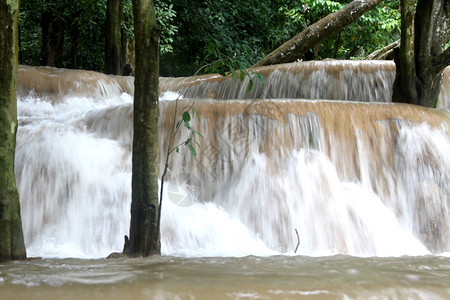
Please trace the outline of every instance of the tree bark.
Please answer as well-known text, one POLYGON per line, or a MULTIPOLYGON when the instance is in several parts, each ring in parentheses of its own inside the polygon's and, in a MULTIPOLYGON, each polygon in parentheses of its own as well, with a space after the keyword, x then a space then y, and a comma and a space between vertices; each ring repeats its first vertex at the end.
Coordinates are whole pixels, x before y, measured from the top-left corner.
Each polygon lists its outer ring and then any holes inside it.
POLYGON ((18 17, 19 7, 18 0, 0 0, 0 102, 0 261, 20 259, 26 258, 26 252, 24 244, 20 211, 19 196, 16 187, 14 169, 15 144, 17 124, 16 83, 18 59, 18 17))
POLYGON ((407 98, 409 103, 418 104, 418 95, 416 87, 417 79, 415 65, 415 36, 414 15, 415 9, 414 4, 414 0, 401 0, 400 4, 401 6, 401 44, 397 60, 396 61, 396 69, 402 74, 398 79, 400 87, 402 88, 394 90, 393 98, 401 99, 404 102, 407 98))
POLYGON ((400 45, 400 40, 398 40, 382 48, 375 51, 368 55, 363 59, 367 60, 386 60, 393 59, 393 53, 394 49, 399 47, 400 45))
POLYGON ((440 90, 444 68, 450 64, 450 49, 445 50, 445 45, 448 40, 450 28, 450 1, 446 0, 419 0, 414 14, 414 1, 410 0, 402 0, 401 4, 402 22, 402 38, 400 50, 395 59, 397 68, 392 101, 398 102, 404 102, 421 105, 429 107, 435 107, 440 90))
POLYGON ((338 32, 358 19, 362 15, 373 8, 383 1, 381 0, 354 0, 338 11, 331 14, 313 24, 285 43, 254 65, 255 66, 261 66, 293 62, 302 57, 307 51, 315 46, 321 41, 329 36, 338 32))
POLYGON ((130 235, 129 241, 125 241, 124 254, 134 257, 146 256, 160 254, 160 234, 157 230, 158 210, 159 206, 158 199, 158 120, 159 68, 159 44, 160 30, 157 26, 153 0, 133 0, 133 4, 136 51, 134 108, 134 130, 132 156, 132 193, 130 235))
POLYGON ((122 0, 107 0, 106 25, 105 50, 105 73, 107 74, 122 75, 121 57, 121 47, 121 34, 122 4, 122 0))

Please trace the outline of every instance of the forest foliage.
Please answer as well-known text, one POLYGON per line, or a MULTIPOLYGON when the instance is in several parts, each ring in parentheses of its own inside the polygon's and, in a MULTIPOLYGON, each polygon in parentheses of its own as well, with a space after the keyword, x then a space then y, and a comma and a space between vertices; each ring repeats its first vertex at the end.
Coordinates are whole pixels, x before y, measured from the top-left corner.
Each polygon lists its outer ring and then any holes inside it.
MULTIPOLYGON (((203 0, 155 0, 155 8, 158 22, 162 30, 161 41, 161 60, 160 71, 162 76, 192 76, 201 67, 203 73, 211 72, 213 67, 218 72, 229 70, 231 65, 236 69, 250 66, 262 58, 291 37, 330 13, 338 10, 351 0, 327 0, 203 0), (222 66, 212 63, 225 59, 231 63, 222 66)), ((63 67, 103 71, 107 0, 80 0, 76 1, 62 0, 22 0, 19 19, 20 35, 20 64, 39 65, 42 54, 42 40, 41 17, 42 13, 49 10, 53 11, 64 25, 63 67), (74 44, 76 50, 77 64, 74 63, 74 44)), ((399 0, 387 0, 344 30, 323 41, 303 57, 304 60, 331 58, 346 59, 358 59, 398 39, 400 34, 399 0)), ((123 0, 123 16, 122 29, 131 45, 133 40, 133 17, 131 0, 123 0)), ((133 49, 129 46, 130 56, 133 49)))

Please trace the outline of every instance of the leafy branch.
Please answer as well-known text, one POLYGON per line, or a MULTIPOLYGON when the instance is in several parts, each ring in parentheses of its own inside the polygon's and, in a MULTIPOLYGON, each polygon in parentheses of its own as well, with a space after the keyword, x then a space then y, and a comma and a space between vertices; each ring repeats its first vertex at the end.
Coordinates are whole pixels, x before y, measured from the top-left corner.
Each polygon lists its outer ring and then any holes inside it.
MULTIPOLYGON (((198 111, 194 108, 195 101, 189 106, 187 106, 183 109, 187 109, 183 113, 181 119, 176 123, 175 128, 175 132, 171 135, 171 139, 169 143, 169 149, 168 147, 167 157, 174 151, 179 152, 179 147, 184 145, 188 147, 194 157, 196 156, 196 151, 192 143, 194 143, 198 146, 200 146, 198 142, 195 139, 195 135, 199 135, 202 139, 203 137, 199 132, 195 130, 190 126, 191 116, 190 112, 192 113, 192 117, 200 121, 200 117, 198 111), (187 140, 176 145, 172 147, 175 137, 177 133, 182 126, 183 125, 187 130, 191 132, 193 137, 188 138, 187 140)), ((176 104, 175 115, 177 108, 177 102, 176 104)), ((167 160, 166 163, 167 165, 167 160)))
POLYGON ((161 178, 160 195, 159 209, 158 213, 157 228, 157 233, 161 232, 160 231, 160 226, 162 206, 164 184, 165 176, 166 176, 169 164, 169 159, 170 155, 174 152, 179 153, 180 147, 187 146, 194 157, 196 157, 197 153, 194 144, 200 147, 200 145, 195 138, 197 136, 204 138, 200 133, 192 128, 190 124, 190 120, 197 119, 200 123, 200 116, 198 112, 194 107, 195 101, 190 105, 184 107, 184 111, 180 119, 177 122, 178 103, 179 97, 175 101, 175 111, 173 116, 173 120, 169 143, 166 153, 164 168, 161 178), (180 143, 174 146, 175 138, 181 127, 185 127, 187 131, 191 133, 191 137, 180 143))
POLYGON ((207 73, 217 73, 223 76, 226 76, 231 74, 234 80, 240 79, 242 82, 247 76, 249 79, 249 85, 246 92, 249 93, 253 88, 255 80, 264 86, 264 78, 261 74, 248 69, 251 65, 250 61, 246 60, 246 55, 253 50, 247 44, 240 45, 234 56, 224 55, 220 49, 220 43, 217 41, 208 44, 208 53, 204 59, 215 58, 212 62, 202 66, 194 75, 198 74, 202 69, 207 73))

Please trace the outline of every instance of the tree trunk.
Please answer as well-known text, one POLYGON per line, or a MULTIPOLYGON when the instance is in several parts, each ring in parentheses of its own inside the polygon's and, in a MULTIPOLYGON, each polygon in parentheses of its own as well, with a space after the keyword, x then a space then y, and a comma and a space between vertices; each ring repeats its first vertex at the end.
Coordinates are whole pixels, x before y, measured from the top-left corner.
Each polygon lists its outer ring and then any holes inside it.
POLYGON ((262 66, 269 65, 292 62, 302 57, 307 51, 315 46, 321 41, 329 36, 338 32, 347 26, 356 21, 359 17, 379 4, 383 0, 354 0, 338 11, 331 14, 313 24, 282 45, 253 66, 262 66))
POLYGON ((444 68, 450 64, 450 48, 444 51, 445 45, 448 40, 450 28, 450 1, 446 0, 419 0, 414 17, 414 1, 410 0, 402 0, 401 4, 402 22, 402 38, 400 49, 396 56, 397 75, 394 84, 393 101, 398 102, 404 102, 421 105, 429 107, 435 107, 440 90, 444 68))
MULTIPOLYGON (((64 43, 65 23, 62 17, 62 13, 61 9, 57 9, 56 15, 53 10, 48 8, 42 12, 41 18, 42 38, 42 45, 41 64, 47 66, 58 67, 62 67, 63 63, 63 47, 64 43)), ((52 4, 54 0, 46 0, 47 4, 52 4)))
POLYGON ((134 24, 136 48, 135 86, 134 103, 134 130, 132 156, 132 199, 131 208, 130 239, 125 241, 124 254, 131 256, 146 256, 160 254, 160 234, 157 230, 158 210, 159 206, 158 199, 158 109, 159 79, 159 42, 160 32, 156 22, 153 0, 133 0, 134 24))
POLYGON ((121 34, 122 4, 122 0, 107 0, 106 25, 105 50, 105 74, 111 74, 120 75, 122 74, 121 59, 121 34))
POLYGON ((418 95, 416 87, 417 77, 416 79, 415 60, 415 48, 414 44, 415 40, 414 35, 415 31, 414 24, 414 0, 401 0, 400 4, 401 6, 401 44, 398 57, 396 61, 396 68, 402 75, 398 78, 401 89, 395 89, 393 97, 404 100, 407 99, 409 103, 418 104, 418 95))
POLYGON ((18 59, 18 19, 19 7, 18 0, 0 0, 0 85, 0 261, 20 259, 26 258, 26 252, 24 244, 20 211, 19 197, 16 186, 14 171, 15 144, 17 125, 16 83, 18 59))

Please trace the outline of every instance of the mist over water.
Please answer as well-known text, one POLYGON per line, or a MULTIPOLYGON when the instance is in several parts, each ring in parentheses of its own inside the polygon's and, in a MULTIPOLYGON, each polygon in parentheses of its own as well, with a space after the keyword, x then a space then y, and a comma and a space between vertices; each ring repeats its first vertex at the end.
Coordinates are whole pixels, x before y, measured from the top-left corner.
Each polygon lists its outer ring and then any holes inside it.
MULTIPOLYGON (((317 256, 344 254, 356 256, 389 256, 443 254, 450 252, 450 221, 448 205, 450 200, 450 141, 448 113, 406 105, 357 103, 290 99, 257 101, 196 99, 195 105, 202 119, 192 125, 203 134, 197 157, 192 157, 187 148, 171 156, 171 166, 163 203, 162 228, 162 252, 166 255, 199 257, 292 254, 297 244, 296 228, 301 239, 298 255, 317 256)), ((91 96, 70 89, 59 91, 58 96, 23 92, 18 101, 19 126, 16 151, 16 174, 21 203, 25 240, 29 256, 96 258, 123 249, 123 236, 129 232, 131 183, 132 98, 120 82, 100 77, 98 91, 91 96)), ((171 101, 160 101, 160 149, 166 149, 175 103, 171 101)), ((165 94, 166 100, 173 100, 177 96, 165 94)), ((179 107, 185 106, 189 100, 181 100, 179 107)))

